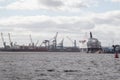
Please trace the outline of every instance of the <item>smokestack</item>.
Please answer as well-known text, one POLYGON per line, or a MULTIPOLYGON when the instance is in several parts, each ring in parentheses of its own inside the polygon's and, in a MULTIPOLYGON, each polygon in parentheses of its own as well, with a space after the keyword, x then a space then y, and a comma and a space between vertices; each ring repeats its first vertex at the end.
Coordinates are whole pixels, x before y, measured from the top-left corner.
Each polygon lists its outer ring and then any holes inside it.
POLYGON ((92 32, 90 32, 90 38, 92 38, 92 32))

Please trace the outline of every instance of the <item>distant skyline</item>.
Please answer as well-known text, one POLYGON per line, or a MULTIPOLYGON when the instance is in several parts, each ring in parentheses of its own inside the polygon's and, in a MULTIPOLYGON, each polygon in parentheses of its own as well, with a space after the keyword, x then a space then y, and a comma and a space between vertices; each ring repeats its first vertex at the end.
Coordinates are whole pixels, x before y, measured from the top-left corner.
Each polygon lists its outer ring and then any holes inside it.
MULTIPOLYGON (((63 44, 67 45, 72 46, 72 44, 70 40, 65 37, 68 36, 73 40, 78 40, 76 41, 83 40, 89 38, 89 34, 90 30, 93 34, 93 38, 94 37, 98 38, 101 42, 103 46, 106 46, 114 44, 120 44, 120 0, 0 0, 0 32, 4 33, 5 41, 9 42, 7 33, 11 33, 11 37, 13 42, 17 42, 19 44, 28 44, 30 43, 29 34, 31 34, 34 42, 35 42, 35 44, 38 39, 40 43, 39 44, 45 39, 49 39, 53 38, 57 31, 59 33, 58 36, 58 42, 64 38, 65 38, 65 43, 63 44), (86 32, 88 36, 86 38, 86 32)), ((0 38, 0 46, 2 46, 2 42, 0 38)), ((80 46, 80 43, 77 44, 80 46)))

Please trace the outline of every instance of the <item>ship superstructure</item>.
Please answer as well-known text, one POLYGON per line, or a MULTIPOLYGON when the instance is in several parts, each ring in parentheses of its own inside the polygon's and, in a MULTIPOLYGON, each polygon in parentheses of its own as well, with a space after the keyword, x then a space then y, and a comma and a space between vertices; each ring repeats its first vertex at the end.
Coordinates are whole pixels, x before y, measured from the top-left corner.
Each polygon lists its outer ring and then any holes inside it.
POLYGON ((90 34, 90 38, 88 40, 87 45, 88 49, 87 53, 91 53, 99 51, 103 48, 101 48, 101 43, 97 38, 93 38, 92 33, 91 31, 90 34))

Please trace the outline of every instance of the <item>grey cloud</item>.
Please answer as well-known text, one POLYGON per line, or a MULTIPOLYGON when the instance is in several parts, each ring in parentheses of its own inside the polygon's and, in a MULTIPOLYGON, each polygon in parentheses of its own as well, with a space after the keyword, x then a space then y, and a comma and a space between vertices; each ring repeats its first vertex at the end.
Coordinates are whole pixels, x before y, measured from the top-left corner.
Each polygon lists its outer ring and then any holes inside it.
POLYGON ((111 25, 120 26, 119 22, 120 24, 120 20, 118 19, 110 19, 112 18, 108 19, 110 18, 106 19, 98 18, 94 18, 94 22, 97 24, 101 25, 104 24, 111 25))
MULTIPOLYGON (((9 32, 13 31, 13 28, 7 26, 3 26, 4 27, 0 27, 0 32, 9 32)), ((3 25, 0 25, 1 26, 3 25)))
POLYGON ((112 20, 108 19, 100 18, 94 18, 95 23, 102 24, 106 24, 111 23, 112 20))
POLYGON ((64 3, 62 1, 58 0, 39 0, 39 2, 47 6, 52 7, 59 7, 64 5, 64 3))
POLYGON ((37 28, 37 30, 44 30, 42 31, 47 30, 52 31, 50 30, 63 31, 61 30, 66 31, 70 31, 68 30, 72 31, 70 30, 74 31, 72 30, 77 31, 89 29, 91 29, 95 27, 96 26, 92 23, 87 21, 82 21, 81 23, 81 21, 73 23, 64 23, 60 24, 53 21, 44 21, 46 22, 41 22, 32 24, 30 25, 26 25, 30 28, 29 29, 31 28, 33 31, 35 28, 35 32, 37 28))
POLYGON ((100 16, 102 17, 97 17, 97 16, 93 18, 93 20, 95 23, 100 25, 105 24, 109 25, 120 26, 119 22, 120 24, 120 14, 112 14, 108 17, 104 17, 100 16))
POLYGON ((87 8, 88 6, 88 5, 82 2, 80 3, 78 3, 74 6, 71 7, 78 8, 87 8))
POLYGON ((17 28, 23 28, 29 31, 36 32, 61 32, 66 33, 69 32, 67 33, 73 32, 78 33, 82 30, 87 30, 92 29, 96 26, 92 23, 87 21, 80 21, 73 23, 63 23, 59 24, 61 23, 56 23, 56 22, 51 20, 51 22, 49 19, 48 21, 40 22, 29 24, 25 24, 13 25, 9 25, 9 27, 13 28, 17 27, 15 28, 19 27, 17 28))
POLYGON ((120 37, 119 39, 118 36, 115 35, 119 35, 112 31, 102 31, 96 30, 98 31, 93 31, 93 37, 95 37, 99 39, 101 42, 103 47, 104 46, 108 46, 113 45, 113 41, 115 41, 115 43, 118 43, 120 41, 120 37))
POLYGON ((92 29, 96 26, 92 23, 87 21, 79 21, 81 22, 77 22, 72 25, 73 26, 80 29, 92 29))

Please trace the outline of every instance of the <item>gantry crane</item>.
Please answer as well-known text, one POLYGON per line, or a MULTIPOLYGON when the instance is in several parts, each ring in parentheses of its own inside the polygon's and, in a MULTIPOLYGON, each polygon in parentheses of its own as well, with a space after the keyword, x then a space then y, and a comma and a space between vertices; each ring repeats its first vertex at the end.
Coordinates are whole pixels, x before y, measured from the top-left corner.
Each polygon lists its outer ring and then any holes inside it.
POLYGON ((3 44, 4 48, 6 48, 6 42, 4 40, 3 33, 1 33, 1 37, 3 44))
POLYGON ((46 48, 50 49, 49 48, 50 44, 49 46, 49 40, 44 40, 41 44, 40 46, 42 46, 42 44, 44 44, 46 48))
POLYGON ((11 41, 11 37, 9 32, 8 34, 10 45, 12 48, 13 46, 13 42, 11 41))
POLYGON ((35 46, 37 46, 39 42, 39 40, 37 40, 37 43, 36 41, 35 46))
POLYGON ((31 35, 29 35, 31 43, 31 46, 34 47, 34 45, 31 35))
POLYGON ((59 45, 61 48, 62 50, 63 48, 64 37, 59 44, 59 45))
POLYGON ((53 48, 56 49, 57 45, 57 41, 58 31, 54 37, 52 43, 53 41, 53 48))
POLYGON ((74 47, 77 47, 76 42, 76 40, 73 41, 70 37, 67 36, 68 39, 70 40, 74 47))

